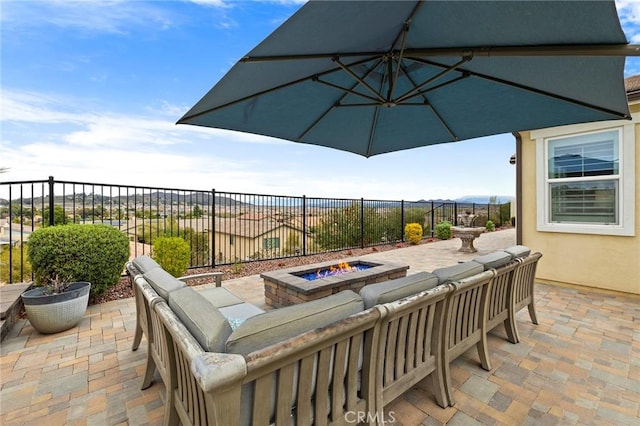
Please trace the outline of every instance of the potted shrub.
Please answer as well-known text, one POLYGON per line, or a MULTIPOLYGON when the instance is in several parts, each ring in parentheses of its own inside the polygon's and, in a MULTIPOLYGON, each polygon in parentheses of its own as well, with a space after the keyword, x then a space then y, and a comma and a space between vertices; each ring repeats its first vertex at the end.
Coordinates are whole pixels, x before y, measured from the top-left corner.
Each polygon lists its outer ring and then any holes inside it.
POLYGON ((125 264, 129 256, 129 241, 125 234, 113 227, 99 224, 75 224, 47 227, 36 230, 29 237, 27 255, 33 271, 35 288, 22 294, 22 298, 28 318, 34 328, 42 333, 53 333, 66 330, 77 325, 84 315, 90 296, 97 296, 103 293, 112 285, 119 281, 125 264))

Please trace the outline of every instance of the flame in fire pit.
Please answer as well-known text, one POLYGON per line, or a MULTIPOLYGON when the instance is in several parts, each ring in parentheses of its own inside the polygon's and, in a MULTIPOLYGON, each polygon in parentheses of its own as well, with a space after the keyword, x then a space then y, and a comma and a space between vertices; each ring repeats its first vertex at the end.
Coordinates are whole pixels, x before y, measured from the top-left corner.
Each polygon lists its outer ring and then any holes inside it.
POLYGON ((309 273, 302 274, 300 277, 310 281, 343 274, 353 272, 355 272, 371 268, 371 265, 368 265, 359 263, 352 265, 346 262, 341 262, 336 265, 332 265, 327 268, 319 269, 314 273, 313 272, 309 273))

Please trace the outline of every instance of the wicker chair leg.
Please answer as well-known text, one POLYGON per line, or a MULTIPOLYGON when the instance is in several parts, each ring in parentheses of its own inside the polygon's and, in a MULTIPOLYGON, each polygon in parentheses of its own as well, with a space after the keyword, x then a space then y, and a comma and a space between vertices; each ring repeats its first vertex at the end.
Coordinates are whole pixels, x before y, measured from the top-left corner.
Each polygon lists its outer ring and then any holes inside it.
POLYGON ((483 370, 484 369, 490 372, 491 368, 491 364, 489 356, 487 338, 485 333, 483 333, 482 337, 476 345, 483 370))
POLYGON ((446 403, 449 406, 453 406, 455 403, 453 396, 453 392, 451 380, 450 364, 451 360, 449 356, 445 354, 441 369, 441 373, 443 378, 444 387, 446 399, 446 403))
POLYGON ((156 368, 156 364, 151 355, 150 349, 147 354, 146 369, 144 376, 141 383, 141 390, 148 388, 152 384, 156 368))
POLYGON ((136 351, 138 348, 142 339, 143 331, 139 324, 137 323, 134 337, 132 347, 132 351, 136 351))
POLYGON ((163 426, 171 426, 178 425, 181 423, 179 419, 178 414, 175 407, 174 400, 172 393, 172 390, 168 390, 166 394, 165 408, 164 413, 164 417, 163 426))
POLYGON ((445 378, 443 377, 443 373, 442 369, 439 365, 428 377, 426 380, 431 382, 431 388, 436 400, 437 404, 442 408, 446 408, 450 405, 452 405, 449 400, 447 395, 446 382, 445 378))
POLYGON ((535 306, 533 301, 533 299, 529 305, 528 304, 528 309, 530 317, 533 323, 533 324, 538 325, 537 315, 536 313, 535 306))
POLYGON ((520 338, 519 333, 517 328, 516 317, 516 312, 515 312, 512 307, 509 312, 508 320, 510 325, 510 329, 512 330, 513 334, 514 341, 511 343, 518 343, 520 342, 520 338))
POLYGON ((511 323, 509 316, 508 318, 504 320, 503 324, 506 332, 508 341, 513 344, 514 344, 518 343, 517 334, 517 330, 515 330, 516 325, 511 323))

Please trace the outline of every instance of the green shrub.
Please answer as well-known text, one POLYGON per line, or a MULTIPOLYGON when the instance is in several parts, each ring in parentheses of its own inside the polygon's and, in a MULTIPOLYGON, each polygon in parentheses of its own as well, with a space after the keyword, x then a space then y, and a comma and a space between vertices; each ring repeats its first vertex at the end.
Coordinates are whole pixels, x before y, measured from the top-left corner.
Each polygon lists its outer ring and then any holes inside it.
POLYGON ((189 244, 182 237, 162 237, 154 239, 152 250, 152 256, 163 269, 175 277, 183 276, 189 266, 191 253, 189 244))
POLYGON ((452 228, 451 230, 452 225, 450 222, 446 221, 442 221, 435 226, 435 236, 440 239, 445 240, 450 239, 452 236, 452 228))
POLYGON ((488 219, 485 226, 487 231, 491 232, 495 231, 495 225, 493 221, 489 220, 488 219))
POLYGON ((107 225, 97 224, 71 224, 41 228, 35 231, 29 237, 27 255, 33 271, 36 284, 41 285, 47 284, 56 277, 63 280, 74 281, 86 281, 91 283, 91 297, 102 295, 111 286, 119 282, 124 269, 125 264, 129 257, 129 241, 126 235, 117 229, 107 225))
POLYGON ((406 239, 412 244, 419 244, 421 240, 423 233, 422 226, 418 223, 407 223, 404 230, 406 239))

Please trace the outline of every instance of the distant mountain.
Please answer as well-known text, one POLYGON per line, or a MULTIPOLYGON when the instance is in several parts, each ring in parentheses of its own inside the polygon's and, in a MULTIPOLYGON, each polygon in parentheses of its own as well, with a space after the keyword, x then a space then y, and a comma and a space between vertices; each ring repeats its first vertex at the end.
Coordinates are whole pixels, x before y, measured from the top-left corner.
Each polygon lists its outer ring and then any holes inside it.
MULTIPOLYGON (((88 203, 99 205, 111 202, 115 203, 137 205, 137 204, 148 205, 160 205, 164 204, 177 205, 201 205, 210 206, 213 200, 216 206, 246 206, 252 204, 224 196, 216 195, 213 198, 211 192, 184 192, 176 193, 168 191, 159 191, 141 194, 129 194, 125 187, 122 194, 109 196, 97 193, 79 193, 63 195, 55 195, 54 200, 54 204, 62 204, 71 205, 75 202, 79 206, 83 205, 83 199, 88 203)), ((29 205, 33 204, 39 206, 48 203, 49 197, 38 196, 33 198, 13 199, 13 203, 22 200, 23 205, 29 205)), ((0 199, 0 206, 8 205, 9 201, 4 199, 0 199)))

